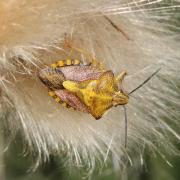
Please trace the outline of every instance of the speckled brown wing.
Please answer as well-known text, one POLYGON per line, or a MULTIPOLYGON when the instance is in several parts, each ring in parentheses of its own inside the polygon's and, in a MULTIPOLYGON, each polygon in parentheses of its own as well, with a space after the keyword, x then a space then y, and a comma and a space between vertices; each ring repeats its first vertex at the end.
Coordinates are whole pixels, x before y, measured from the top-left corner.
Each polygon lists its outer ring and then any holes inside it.
POLYGON ((38 76, 41 81, 44 85, 48 87, 48 89, 55 90, 59 89, 63 89, 62 83, 64 82, 65 78, 64 74, 57 68, 54 68, 49 67, 45 68, 39 71, 39 72, 38 76))
POLYGON ((78 82, 82 82, 88 80, 92 80, 97 79, 101 76, 104 71, 96 69, 90 66, 85 66, 81 65, 79 66, 71 66, 59 68, 59 69, 63 74, 66 80, 76 81, 78 82))
POLYGON ((55 90, 55 94, 61 99, 61 101, 66 103, 70 106, 76 110, 84 112, 89 113, 89 108, 83 103, 82 102, 75 94, 67 90, 57 90, 56 92, 55 90))
POLYGON ((62 83, 67 80, 75 81, 78 82, 82 82, 87 80, 98 79, 101 75, 104 72, 95 69, 90 66, 68 66, 64 67, 60 67, 56 68, 48 67, 41 70, 40 70, 38 75, 40 80, 42 81, 44 85, 46 85, 49 89, 54 90, 63 89, 63 87, 62 83))

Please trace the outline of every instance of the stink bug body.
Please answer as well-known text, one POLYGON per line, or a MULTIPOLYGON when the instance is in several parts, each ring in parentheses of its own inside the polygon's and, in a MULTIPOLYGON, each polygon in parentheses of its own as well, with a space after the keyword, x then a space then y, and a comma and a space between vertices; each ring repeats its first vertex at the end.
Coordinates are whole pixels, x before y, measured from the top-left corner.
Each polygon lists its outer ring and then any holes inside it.
POLYGON ((119 85, 122 81, 126 73, 124 70, 118 77, 114 77, 113 72, 109 70, 105 70, 101 68, 96 66, 96 67, 91 64, 87 65, 81 65, 80 62, 81 61, 68 59, 69 60, 61 60, 44 69, 39 72, 39 77, 42 82, 48 87, 49 91, 49 95, 53 97, 56 101, 61 103, 64 102, 71 107, 77 110, 89 113, 96 119, 101 118, 105 111, 106 111, 113 106, 124 105, 128 103, 129 98, 127 93, 123 92, 119 85))

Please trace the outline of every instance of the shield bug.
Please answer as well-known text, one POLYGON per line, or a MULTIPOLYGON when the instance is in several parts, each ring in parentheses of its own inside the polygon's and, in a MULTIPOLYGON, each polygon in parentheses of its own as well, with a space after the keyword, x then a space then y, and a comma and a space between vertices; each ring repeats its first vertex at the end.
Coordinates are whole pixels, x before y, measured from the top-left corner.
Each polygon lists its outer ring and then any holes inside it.
POLYGON ((96 119, 100 119, 105 112, 109 109, 114 106, 123 105, 125 114, 125 147, 127 142, 127 120, 126 109, 125 105, 128 103, 130 95, 145 84, 147 82, 159 71, 159 69, 155 72, 142 83, 137 87, 129 93, 125 92, 122 88, 122 82, 126 74, 126 71, 122 71, 116 78, 111 70, 107 70, 100 65, 100 63, 95 60, 88 65, 83 65, 80 60, 74 59, 67 59, 65 60, 60 60, 41 70, 40 70, 38 75, 40 80, 45 84, 48 89, 49 93, 55 100, 57 102, 68 108, 71 107, 75 110, 84 112, 89 113, 96 119))
POLYGON ((118 87, 122 81, 126 73, 125 70, 116 78, 111 70, 105 70, 91 65, 82 65, 79 60, 69 59, 66 60, 61 60, 54 63, 49 67, 40 70, 39 75, 40 80, 47 86, 49 91, 49 95, 51 96, 58 102, 66 104, 66 106, 72 107, 77 110, 89 113, 96 119, 100 119, 107 110, 113 106, 123 105, 127 104, 129 99, 128 94, 118 87))

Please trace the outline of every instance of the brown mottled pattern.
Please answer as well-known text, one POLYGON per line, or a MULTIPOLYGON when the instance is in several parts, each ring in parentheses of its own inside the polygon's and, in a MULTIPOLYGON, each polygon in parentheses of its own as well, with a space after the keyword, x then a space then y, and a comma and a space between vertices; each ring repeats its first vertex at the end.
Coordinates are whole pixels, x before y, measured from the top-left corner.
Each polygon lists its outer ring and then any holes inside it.
POLYGON ((65 102, 76 110, 84 112, 89 112, 89 110, 87 106, 83 103, 81 101, 76 95, 71 92, 70 92, 66 90, 59 90, 55 91, 55 94, 59 97, 60 97, 63 102, 65 102))
POLYGON ((63 88, 62 84, 65 79, 64 75, 63 74, 59 69, 55 68, 48 67, 46 68, 41 70, 38 75, 39 75, 40 80, 50 89, 56 90, 57 89, 61 89, 63 88))
POLYGON ((67 66, 69 67, 65 66, 67 67, 58 68, 64 75, 65 79, 73 81, 80 81, 80 82, 82 81, 94 79, 98 79, 103 72, 104 71, 102 71, 95 69, 94 69, 90 66, 67 66))

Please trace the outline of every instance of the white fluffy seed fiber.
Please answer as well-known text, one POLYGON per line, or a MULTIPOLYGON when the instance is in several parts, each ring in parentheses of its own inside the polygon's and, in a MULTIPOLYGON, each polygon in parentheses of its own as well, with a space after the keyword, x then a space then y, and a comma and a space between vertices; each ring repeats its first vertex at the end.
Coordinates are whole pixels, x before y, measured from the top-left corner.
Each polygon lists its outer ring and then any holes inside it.
MULTIPOLYGON (((114 164, 124 164, 124 158, 131 162, 130 151, 135 151, 141 154, 146 146, 154 152, 159 152, 159 148, 165 148, 171 155, 177 152, 170 139, 171 134, 180 140, 179 136, 173 129, 178 123, 178 110, 180 103, 179 87, 178 83, 179 79, 180 58, 179 47, 180 47, 178 22, 176 18, 180 10, 178 2, 154 1, 139 1, 115 0, 111 1, 103 0, 66 0, 62 1, 56 0, 10 0, 0 1, 0 64, 1 114, 6 116, 5 122, 12 133, 12 137, 20 130, 29 146, 29 151, 38 153, 37 162, 46 161, 52 153, 57 154, 61 157, 66 158, 65 164, 69 166, 75 165, 80 166, 84 165, 92 170, 96 164, 102 165, 111 157, 114 164), (57 60, 67 58, 67 51, 62 46, 65 34, 72 38, 74 45, 91 53, 117 74, 125 69, 129 72, 123 84, 125 89, 129 92, 161 66, 161 71, 140 89, 133 94, 127 107, 128 121, 128 145, 126 150, 124 147, 124 115, 122 107, 111 108, 99 121, 95 121, 90 115, 61 107, 47 94, 47 90, 37 78, 37 72, 40 68, 57 60)), ((77 52, 73 52, 73 57, 84 59, 85 57, 77 52)))

